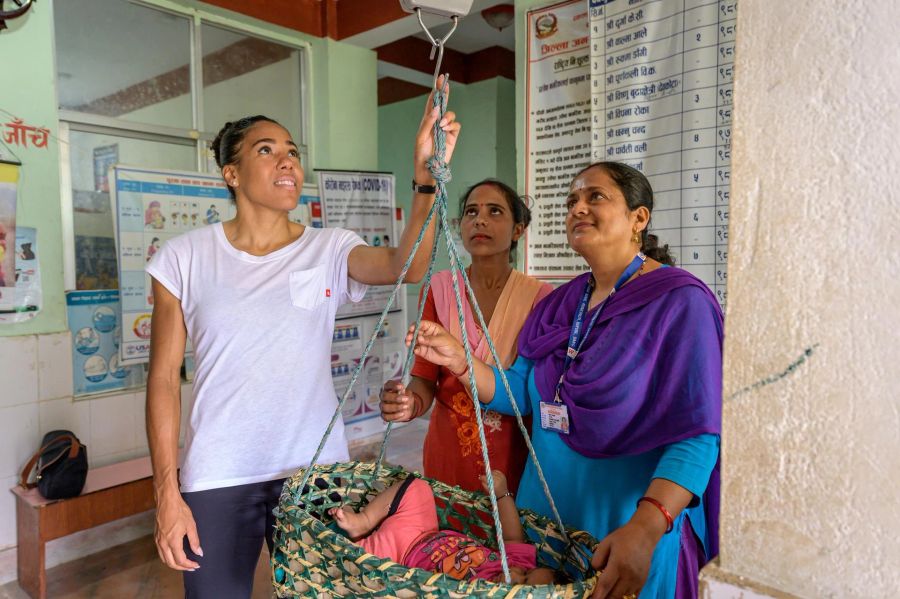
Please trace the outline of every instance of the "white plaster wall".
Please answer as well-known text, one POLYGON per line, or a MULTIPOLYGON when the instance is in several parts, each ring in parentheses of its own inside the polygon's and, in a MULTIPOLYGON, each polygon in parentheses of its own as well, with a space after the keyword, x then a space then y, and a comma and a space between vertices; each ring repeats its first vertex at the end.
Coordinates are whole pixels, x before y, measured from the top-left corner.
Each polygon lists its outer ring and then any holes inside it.
POLYGON ((722 570, 801 597, 893 597, 900 593, 900 377, 900 309, 900 262, 898 224, 900 165, 900 3, 888 0, 792 0, 788 2, 747 2, 739 3, 736 59, 733 169, 724 392, 722 570), (801 357, 806 360, 783 376, 801 357))
MULTIPOLYGON (((71 429, 88 447, 89 466, 94 467, 148 455, 144 416, 145 392, 141 389, 91 396, 76 400, 72 395, 72 350, 70 333, 0 337, 0 403, 0 562, 0 585, 15 578, 16 522, 14 496, 7 490, 16 485, 22 467, 37 448, 44 433, 56 429, 71 429)), ((52 542, 48 546, 47 561, 48 567, 148 534, 152 531, 152 517, 146 514, 116 522, 52 542)), ((183 411, 181 433, 183 439, 191 398, 191 384, 182 385, 183 411)))

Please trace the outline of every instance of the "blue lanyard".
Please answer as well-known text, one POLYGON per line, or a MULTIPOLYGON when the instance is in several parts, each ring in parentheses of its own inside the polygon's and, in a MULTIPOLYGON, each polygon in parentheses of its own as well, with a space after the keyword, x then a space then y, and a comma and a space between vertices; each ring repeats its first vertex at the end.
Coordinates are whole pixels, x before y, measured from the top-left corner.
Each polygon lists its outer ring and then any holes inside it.
POLYGON ((585 341, 609 300, 621 286, 633 276, 645 262, 646 257, 642 252, 638 252, 629 265, 618 279, 607 297, 603 301, 589 322, 582 334, 581 330, 594 287, 593 276, 587 282, 572 325, 563 369, 556 387, 554 401, 560 403, 560 392, 566 372, 580 352, 585 341))

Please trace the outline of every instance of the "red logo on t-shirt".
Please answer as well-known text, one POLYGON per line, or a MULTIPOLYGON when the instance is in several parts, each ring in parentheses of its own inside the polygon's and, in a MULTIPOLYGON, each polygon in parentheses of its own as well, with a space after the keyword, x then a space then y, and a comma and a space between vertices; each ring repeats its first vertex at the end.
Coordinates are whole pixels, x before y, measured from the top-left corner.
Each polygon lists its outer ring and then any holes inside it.
POLYGON ((325 297, 331 298, 331 292, 330 288, 326 288, 325 293, 325 297))

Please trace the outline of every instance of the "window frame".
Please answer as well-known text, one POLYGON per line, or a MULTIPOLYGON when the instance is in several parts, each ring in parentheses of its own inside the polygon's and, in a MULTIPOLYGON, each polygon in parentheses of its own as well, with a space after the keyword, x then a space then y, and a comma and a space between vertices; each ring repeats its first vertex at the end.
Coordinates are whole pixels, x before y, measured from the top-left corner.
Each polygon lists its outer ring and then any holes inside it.
MULTIPOLYGON (((299 51, 300 130, 295 138, 302 161, 308 172, 313 173, 309 148, 311 135, 310 102, 310 82, 312 74, 311 43, 293 36, 241 21, 239 15, 225 16, 204 10, 174 5, 170 0, 119 0, 146 8, 189 19, 191 118, 192 128, 182 128, 135 122, 119 118, 80 112, 67 109, 58 109, 59 164, 63 249, 64 290, 76 289, 74 213, 71 162, 69 147, 70 133, 74 131, 110 135, 195 147, 195 169, 200 172, 209 173, 208 145, 218 132, 200 129, 203 118, 202 26, 209 25, 232 31, 238 34, 279 44, 299 51)), ((54 62, 56 59, 56 50, 54 42, 54 62)))

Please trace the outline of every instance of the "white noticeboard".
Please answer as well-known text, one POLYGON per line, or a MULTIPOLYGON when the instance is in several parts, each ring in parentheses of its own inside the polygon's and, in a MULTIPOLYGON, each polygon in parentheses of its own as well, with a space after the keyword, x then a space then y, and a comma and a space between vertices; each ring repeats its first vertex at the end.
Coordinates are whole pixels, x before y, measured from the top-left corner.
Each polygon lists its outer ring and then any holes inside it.
POLYGON ((655 199, 651 228, 675 255, 678 264, 707 283, 724 306, 726 295, 733 74, 737 0, 684 0, 677 2, 657 2, 641 0, 590 0, 592 103, 592 161, 613 160, 626 163, 645 173, 654 189, 655 199))
POLYGON ((572 0, 527 12, 526 128, 526 194, 534 200, 533 221, 525 235, 525 273, 543 279, 569 278, 587 270, 585 262, 569 248, 565 231, 566 199, 569 184, 576 173, 589 163, 591 118, 590 95, 590 56, 587 6, 585 0, 572 0))
POLYGON ((149 361, 152 305, 153 301, 151 280, 144 270, 145 265, 166 241, 187 231, 233 218, 235 211, 234 202, 220 176, 194 172, 147 169, 116 165, 111 168, 109 179, 116 241, 120 288, 121 320, 120 365, 129 365, 149 361))

